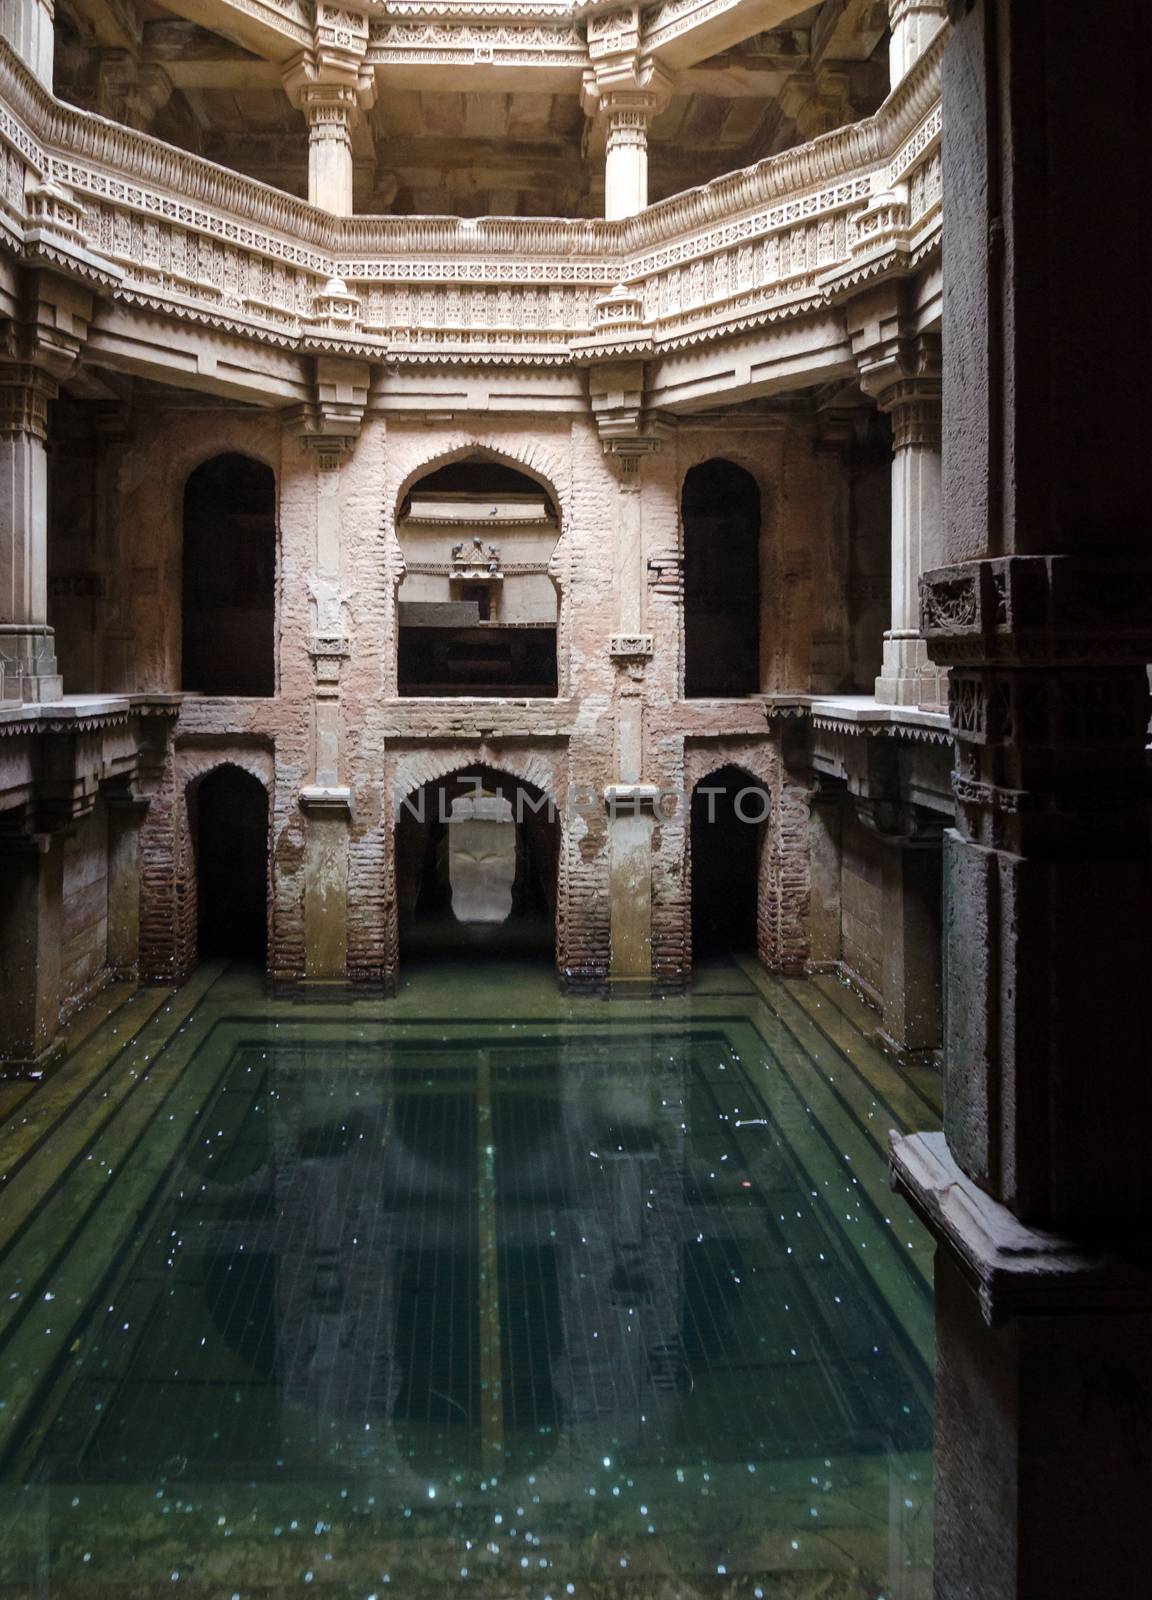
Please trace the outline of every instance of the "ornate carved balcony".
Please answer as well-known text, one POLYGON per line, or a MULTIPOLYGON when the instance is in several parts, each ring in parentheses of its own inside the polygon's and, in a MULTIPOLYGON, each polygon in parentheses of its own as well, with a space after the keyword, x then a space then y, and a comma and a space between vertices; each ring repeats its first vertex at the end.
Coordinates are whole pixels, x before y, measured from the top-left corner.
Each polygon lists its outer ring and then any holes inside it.
POLYGON ((83 279, 123 316, 130 307, 161 364, 175 362, 173 324, 184 327, 175 344, 208 329, 298 355, 349 356, 369 362, 557 366, 612 358, 613 327, 597 321, 597 304, 624 288, 647 360, 820 314, 881 278, 912 274, 935 259, 940 236, 940 39, 936 40, 876 115, 653 206, 623 221, 375 216, 338 217, 133 131, 60 103, 45 91, 6 44, 0 44, 0 248, 17 261, 83 279))

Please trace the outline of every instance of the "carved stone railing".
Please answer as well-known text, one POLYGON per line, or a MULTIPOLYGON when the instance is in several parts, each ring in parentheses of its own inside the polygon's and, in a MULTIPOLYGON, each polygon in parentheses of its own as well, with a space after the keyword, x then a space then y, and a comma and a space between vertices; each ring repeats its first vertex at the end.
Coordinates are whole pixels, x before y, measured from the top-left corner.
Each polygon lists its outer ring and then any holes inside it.
POLYGON ((878 276, 915 272, 938 248, 940 224, 940 46, 937 40, 875 116, 655 205, 626 221, 338 216, 52 98, 0 41, 0 248, 19 259, 80 274, 120 302, 288 347, 381 360, 564 363, 625 353, 652 356, 826 308, 878 276))

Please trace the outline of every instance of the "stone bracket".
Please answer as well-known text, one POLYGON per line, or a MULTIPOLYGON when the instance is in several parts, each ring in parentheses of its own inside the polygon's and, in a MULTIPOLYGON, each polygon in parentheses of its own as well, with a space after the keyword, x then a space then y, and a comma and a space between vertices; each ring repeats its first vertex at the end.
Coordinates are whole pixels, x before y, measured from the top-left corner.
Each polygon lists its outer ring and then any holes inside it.
POLYGON ((331 785, 308 785, 301 789, 298 798, 300 809, 310 816, 351 818, 352 813, 351 789, 345 786, 331 785))
POLYGON ((929 1231, 955 1255, 977 1294, 985 1321, 993 1326, 1018 1316, 1108 1312, 1123 1313, 1152 1311, 1152 1273, 1057 1233, 1028 1226, 977 1186, 959 1167, 941 1132, 891 1136, 890 1186, 907 1200, 929 1231))
POLYGON ((604 801, 610 817, 641 815, 645 813, 657 816, 661 791, 659 785, 639 783, 608 785, 604 791, 604 801))

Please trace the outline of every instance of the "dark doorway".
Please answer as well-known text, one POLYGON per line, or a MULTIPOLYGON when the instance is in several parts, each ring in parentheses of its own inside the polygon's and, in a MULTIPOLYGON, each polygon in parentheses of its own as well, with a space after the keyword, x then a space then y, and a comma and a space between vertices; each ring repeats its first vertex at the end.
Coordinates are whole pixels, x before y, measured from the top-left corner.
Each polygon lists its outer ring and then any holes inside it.
POLYGON ((757 946, 758 879, 763 826, 768 808, 767 794, 755 780, 736 767, 728 766, 702 780, 693 792, 691 818, 692 931, 694 960, 734 951, 755 953, 757 946))
POLYGON ((432 782, 406 798, 399 810, 396 833, 396 874, 402 960, 406 962, 422 957, 461 958, 473 966, 489 959, 553 957, 555 948, 557 886, 561 829, 555 807, 537 786, 488 768, 479 767, 432 782), (478 795, 502 797, 509 805, 514 852, 494 872, 504 879, 509 910, 500 920, 470 920, 465 900, 454 895, 451 836, 454 801, 478 795))
POLYGON ((264 965, 267 953, 268 804, 264 786, 253 776, 235 767, 225 765, 204 777, 195 794, 195 829, 198 929, 198 950, 201 958, 227 958, 264 965))
POLYGON ((684 547, 685 696, 729 698, 756 693, 760 690, 760 588, 759 577, 760 497, 757 483, 746 470, 719 458, 692 468, 685 477, 681 501, 684 547))
POLYGON ((268 697, 275 693, 274 641, 276 545, 276 487, 274 474, 268 466, 240 454, 223 454, 203 463, 187 479, 184 498, 182 654, 181 686, 187 691, 210 695, 268 697))

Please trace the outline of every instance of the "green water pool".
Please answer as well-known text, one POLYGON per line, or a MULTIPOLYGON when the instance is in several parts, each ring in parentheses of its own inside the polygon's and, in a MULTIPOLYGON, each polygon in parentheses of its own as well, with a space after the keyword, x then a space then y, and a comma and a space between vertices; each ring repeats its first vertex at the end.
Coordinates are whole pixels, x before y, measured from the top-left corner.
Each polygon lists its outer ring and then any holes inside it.
POLYGON ((938 1081, 931 1071, 899 1068, 873 1044, 874 1017, 834 979, 776 980, 748 961, 709 965, 688 995, 658 999, 568 999, 531 963, 422 969, 389 1001, 336 992, 277 999, 243 969, 207 966, 180 990, 118 986, 73 1021, 68 1059, 45 1084, 0 1084, 0 1527, 0 1592, 37 1594, 524 1596, 834 1596, 916 1600, 930 1593, 932 1311, 930 1242, 886 1185, 888 1130, 939 1125, 938 1081))

